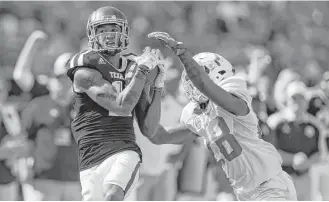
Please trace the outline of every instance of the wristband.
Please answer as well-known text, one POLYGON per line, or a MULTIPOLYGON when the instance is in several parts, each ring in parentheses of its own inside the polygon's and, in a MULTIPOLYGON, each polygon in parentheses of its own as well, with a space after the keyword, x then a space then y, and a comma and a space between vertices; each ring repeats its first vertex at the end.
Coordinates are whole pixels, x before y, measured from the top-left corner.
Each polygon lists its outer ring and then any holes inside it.
POLYGON ((143 73, 144 75, 148 75, 150 72, 150 70, 144 65, 139 65, 137 71, 139 71, 143 73))
POLYGON ((172 48, 173 52, 178 56, 186 52, 187 50, 183 45, 183 43, 179 43, 174 47, 172 48))
POLYGON ((153 86, 152 89, 153 87, 153 91, 157 91, 161 93, 161 97, 162 96, 164 95, 164 89, 162 88, 157 87, 153 86))

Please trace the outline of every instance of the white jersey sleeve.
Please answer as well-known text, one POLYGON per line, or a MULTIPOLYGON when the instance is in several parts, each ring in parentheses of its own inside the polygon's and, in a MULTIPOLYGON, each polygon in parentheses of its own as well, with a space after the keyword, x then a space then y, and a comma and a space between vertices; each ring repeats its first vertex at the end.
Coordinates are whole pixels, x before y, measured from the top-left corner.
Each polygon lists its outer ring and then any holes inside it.
MULTIPOLYGON (((246 82, 242 79, 238 77, 230 77, 221 81, 218 85, 224 90, 241 99, 248 105, 249 109, 250 111, 251 109, 251 107, 252 97, 250 96, 248 91, 246 82)), ((230 113, 228 112, 220 107, 219 108, 218 107, 219 111, 220 114, 223 110, 227 112, 224 113, 230 113)))
POLYGON ((244 100, 248 105, 248 106, 251 105, 252 98, 250 96, 248 91, 246 82, 242 79, 238 77, 234 76, 233 77, 229 77, 223 80, 218 85, 226 91, 244 100))
POLYGON ((239 123, 250 130, 251 130, 251 134, 258 134, 258 119, 256 115, 253 111, 251 103, 252 103, 252 98, 249 93, 248 91, 246 82, 242 79, 234 76, 235 77, 230 77, 220 82, 219 85, 221 88, 235 96, 243 100, 247 105, 249 109, 249 113, 245 116, 241 116, 235 115, 230 112, 229 112, 220 106, 213 104, 218 117, 226 117, 228 116, 232 118, 239 123))

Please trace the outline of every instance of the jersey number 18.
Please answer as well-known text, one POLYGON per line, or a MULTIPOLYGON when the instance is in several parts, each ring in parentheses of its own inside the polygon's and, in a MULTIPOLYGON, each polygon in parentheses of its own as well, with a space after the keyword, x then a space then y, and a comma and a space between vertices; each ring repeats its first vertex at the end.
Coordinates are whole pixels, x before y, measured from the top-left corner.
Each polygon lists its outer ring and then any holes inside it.
POLYGON ((222 117, 219 117, 218 120, 219 125, 222 131, 222 135, 216 142, 217 146, 219 147, 220 151, 223 155, 228 161, 231 161, 237 157, 242 153, 242 148, 241 146, 233 135, 231 134, 229 129, 225 121, 222 117))

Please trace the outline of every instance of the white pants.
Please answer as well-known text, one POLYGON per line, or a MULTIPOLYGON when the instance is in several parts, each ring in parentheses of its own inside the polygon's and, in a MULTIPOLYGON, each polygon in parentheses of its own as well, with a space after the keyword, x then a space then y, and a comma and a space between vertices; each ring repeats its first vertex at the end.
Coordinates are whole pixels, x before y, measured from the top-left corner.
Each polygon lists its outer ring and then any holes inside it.
POLYGON ((101 201, 105 200, 103 190, 104 185, 109 184, 117 185, 123 189, 125 195, 124 198, 127 198, 132 189, 134 188, 138 180, 139 174, 140 159, 139 154, 133 151, 127 150, 115 154, 111 156, 106 159, 100 164, 88 169, 84 170, 80 172, 80 178, 82 189, 82 195, 84 201, 101 201))
POLYGON ((291 178, 286 172, 282 171, 276 175, 276 176, 257 187, 256 189, 247 193, 245 193, 237 195, 238 200, 257 201, 297 201, 297 196, 295 188, 293 182, 291 178))

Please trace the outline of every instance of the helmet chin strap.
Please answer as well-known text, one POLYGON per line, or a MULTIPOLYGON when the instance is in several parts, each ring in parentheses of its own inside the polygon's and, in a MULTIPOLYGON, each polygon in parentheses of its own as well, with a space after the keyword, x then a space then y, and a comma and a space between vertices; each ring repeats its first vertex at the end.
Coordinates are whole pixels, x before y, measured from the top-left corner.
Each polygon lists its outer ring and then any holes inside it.
POLYGON ((97 40, 95 40, 95 44, 96 42, 97 46, 101 47, 102 49, 102 50, 98 50, 104 54, 111 56, 114 56, 122 51, 123 50, 118 49, 114 50, 108 50, 104 48, 102 48, 102 46, 102 44, 97 40))

